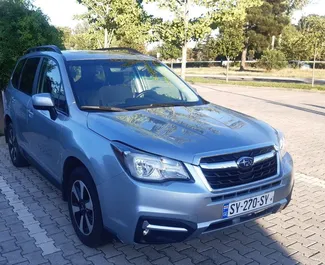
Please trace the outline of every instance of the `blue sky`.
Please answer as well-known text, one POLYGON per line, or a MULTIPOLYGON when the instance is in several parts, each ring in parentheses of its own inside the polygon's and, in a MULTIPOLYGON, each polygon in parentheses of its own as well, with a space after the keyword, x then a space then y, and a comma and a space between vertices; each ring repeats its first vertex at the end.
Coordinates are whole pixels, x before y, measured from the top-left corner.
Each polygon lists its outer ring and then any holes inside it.
MULTIPOLYGON (((76 0, 55 0, 57 1, 49 0, 34 0, 34 4, 38 7, 40 7, 45 14, 49 17, 52 24, 56 26, 67 26, 74 27, 78 22, 73 19, 73 15, 80 14, 86 11, 85 7, 79 4, 78 4, 76 0)), ((295 21, 299 19, 303 15, 314 14, 325 15, 325 0, 313 0, 312 3, 307 6, 301 11, 295 12, 295 21)), ((160 10, 158 11, 155 5, 151 4, 146 7, 147 11, 152 14, 161 16, 167 19, 171 15, 165 10, 160 10)))

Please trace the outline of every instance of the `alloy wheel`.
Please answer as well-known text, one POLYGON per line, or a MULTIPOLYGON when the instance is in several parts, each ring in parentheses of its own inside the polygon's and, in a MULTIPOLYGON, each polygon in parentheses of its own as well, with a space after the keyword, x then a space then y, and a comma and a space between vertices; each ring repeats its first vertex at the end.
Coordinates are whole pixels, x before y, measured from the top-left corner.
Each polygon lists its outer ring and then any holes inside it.
POLYGON ((71 195, 71 204, 73 216, 76 223, 81 233, 87 236, 92 232, 94 225, 94 212, 92 199, 88 190, 85 184, 81 180, 77 180, 72 184, 71 195))

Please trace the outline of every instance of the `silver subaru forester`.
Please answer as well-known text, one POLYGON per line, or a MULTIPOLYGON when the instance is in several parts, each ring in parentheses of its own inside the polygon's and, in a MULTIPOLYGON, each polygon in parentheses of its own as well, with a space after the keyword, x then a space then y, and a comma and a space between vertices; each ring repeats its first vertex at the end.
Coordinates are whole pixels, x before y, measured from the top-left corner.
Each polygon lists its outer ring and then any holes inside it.
POLYGON ((168 243, 181 241, 278 212, 289 204, 294 184, 292 157, 286 152, 283 134, 265 123, 238 112, 212 104, 199 96, 193 89, 166 66, 155 59, 128 48, 115 48, 93 51, 61 51, 55 46, 42 46, 29 49, 17 64, 5 93, 5 132, 12 163, 17 167, 33 165, 54 184, 62 190, 63 198, 68 201, 71 220, 77 235, 84 244, 94 247, 104 243, 113 238, 117 238, 126 243, 168 243))

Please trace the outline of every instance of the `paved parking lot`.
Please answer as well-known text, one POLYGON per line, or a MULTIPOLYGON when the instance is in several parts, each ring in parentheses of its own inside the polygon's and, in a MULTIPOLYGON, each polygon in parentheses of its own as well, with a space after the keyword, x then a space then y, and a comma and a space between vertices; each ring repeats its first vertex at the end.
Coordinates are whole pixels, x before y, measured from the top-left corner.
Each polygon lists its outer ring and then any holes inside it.
POLYGON ((212 233, 184 243, 151 246, 147 245, 126 245, 116 242, 97 249, 91 249, 84 246, 76 237, 69 221, 67 206, 61 199, 60 193, 33 168, 17 169, 10 163, 6 146, 0 144, 0 264, 153 264, 167 265, 172 264, 198 264, 202 265, 215 264, 325 264, 325 103, 325 93, 307 92, 267 89, 203 85, 196 87, 203 97, 213 102, 245 113, 268 122, 274 127, 283 131, 287 138, 287 146, 295 161, 296 181, 293 200, 289 208, 278 214, 216 233, 212 233))

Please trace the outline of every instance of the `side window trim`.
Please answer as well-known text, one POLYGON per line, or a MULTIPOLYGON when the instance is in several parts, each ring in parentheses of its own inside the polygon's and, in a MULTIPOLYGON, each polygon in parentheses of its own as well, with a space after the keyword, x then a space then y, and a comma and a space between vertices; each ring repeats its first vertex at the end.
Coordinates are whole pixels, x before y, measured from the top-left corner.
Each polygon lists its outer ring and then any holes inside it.
POLYGON ((33 85, 32 94, 32 95, 37 94, 38 86, 40 75, 41 70, 44 58, 45 57, 40 57, 40 61, 38 66, 36 72, 33 85))
MULTIPOLYGON (((46 55, 41 58, 41 66, 39 69, 38 78, 36 88, 36 92, 39 93, 38 88, 39 90, 39 83, 42 77, 41 74, 42 67, 43 65, 43 61, 45 61, 45 59, 49 59, 53 61, 57 66, 59 71, 62 84, 63 89, 65 94, 66 94, 65 89, 65 87, 63 83, 62 73, 61 70, 60 65, 56 59, 51 56, 46 55)), ((69 116, 69 108, 66 99, 65 99, 64 103, 66 108, 67 112, 66 112, 61 109, 57 108, 57 106, 55 106, 56 111, 66 116, 69 116)))

